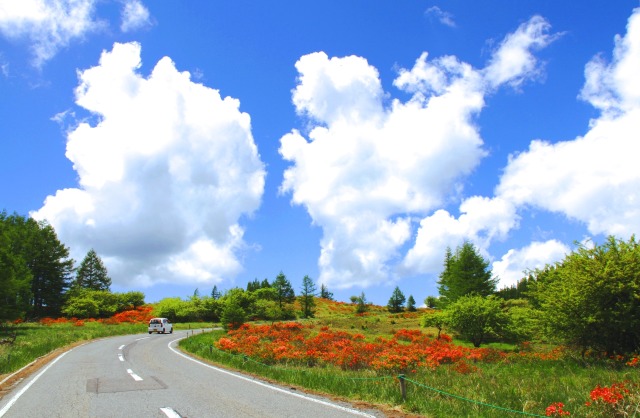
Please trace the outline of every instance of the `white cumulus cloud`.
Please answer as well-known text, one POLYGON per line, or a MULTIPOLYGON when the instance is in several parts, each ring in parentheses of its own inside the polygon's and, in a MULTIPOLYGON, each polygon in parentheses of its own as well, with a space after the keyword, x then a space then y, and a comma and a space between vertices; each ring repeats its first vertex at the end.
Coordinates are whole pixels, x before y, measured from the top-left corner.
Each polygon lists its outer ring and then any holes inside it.
POLYGON ((79 188, 61 190, 46 199, 44 206, 31 215, 37 219, 47 219, 55 228, 61 240, 71 247, 76 258, 93 247, 103 258, 116 284, 144 286, 159 282, 189 283, 202 282, 212 283, 236 274, 241 268, 239 257, 244 245, 241 218, 249 215, 259 207, 263 192, 265 172, 251 133, 250 116, 239 111, 239 101, 230 97, 222 98, 217 90, 192 82, 188 72, 179 72, 168 57, 161 59, 147 78, 140 75, 140 44, 115 44, 112 50, 103 52, 98 66, 79 72, 80 83, 76 91, 76 103, 91 112, 94 123, 83 122, 68 133, 67 154, 79 176, 79 188))
MULTIPOLYGON (((396 99, 387 107, 377 70, 360 57, 330 58, 322 52, 303 56, 296 65, 300 75, 292 99, 297 111, 312 120, 307 139, 296 129, 281 138, 280 154, 293 165, 285 171, 281 191, 292 193, 292 202, 306 207, 314 222, 323 228, 320 261, 320 281, 341 288, 382 283, 396 276, 402 256, 401 249, 411 238, 416 216, 428 213, 461 190, 460 180, 471 173, 486 153, 475 120, 485 103, 485 96, 502 83, 517 84, 538 71, 528 51, 548 43, 547 23, 537 17, 519 27, 496 52, 487 69, 479 70, 449 55, 428 62, 428 53, 421 54, 411 70, 401 70, 393 85, 413 95, 406 103, 396 99), (521 33, 527 34, 516 42, 508 40, 521 33), (523 49, 521 54, 515 53, 517 48, 523 49), (510 59, 518 62, 508 66, 510 59)), ((484 236, 502 235, 516 220, 513 208, 506 203, 479 198, 468 201, 467 205, 480 211, 469 215, 466 227, 480 236, 481 227, 474 224, 493 221, 498 216, 483 208, 490 206, 500 211, 496 226, 485 227, 484 236)), ((407 259, 402 269, 416 270, 424 264, 407 259)), ((413 247, 416 261, 429 245, 413 247)))
POLYGON ((610 234, 625 238, 640 230, 640 167, 637 160, 640 150, 638 135, 640 131, 640 9, 636 9, 629 21, 626 37, 616 36, 613 54, 613 61, 608 65, 600 55, 587 64, 585 71, 586 80, 581 96, 602 111, 601 116, 591 121, 588 132, 583 136, 570 140, 555 143, 539 140, 532 141, 528 150, 512 156, 496 191, 498 195, 519 205, 528 205, 565 215, 570 218, 584 222, 592 234, 610 234))
POLYGON ((570 253, 571 249, 564 244, 556 240, 551 240, 544 242, 533 242, 526 247, 518 250, 511 249, 498 261, 493 261, 492 268, 493 275, 499 279, 498 288, 510 287, 516 285, 519 280, 526 276, 526 272, 541 268, 548 264, 552 264, 563 259, 566 255, 570 253))
MULTIPOLYGON (((443 246, 455 247, 465 239, 472 240, 486 257, 491 240, 505 238, 510 230, 518 226, 518 211, 526 207, 557 213, 584 223, 592 234, 608 234, 626 238, 640 230, 640 169, 637 163, 640 147, 637 136, 640 129, 640 9, 636 9, 630 18, 626 36, 616 36, 612 62, 608 64, 602 56, 597 56, 585 66, 585 84, 580 96, 602 111, 600 117, 590 121, 587 133, 574 139, 553 143, 541 140, 532 140, 528 150, 511 156, 492 198, 473 197, 462 201, 458 218, 441 209, 421 221, 414 247, 408 252, 403 264, 404 269, 426 273, 436 273, 441 270, 443 246)), ((537 268, 562 259, 570 249, 556 239, 542 243, 535 242, 525 248, 509 250, 500 260, 493 263, 494 274, 500 277, 500 287, 513 285, 521 278, 524 270, 537 268)), ((525 39, 535 48, 542 44, 530 34, 544 34, 537 29, 545 27, 545 23, 534 18, 534 28, 518 31, 503 43, 509 53, 497 53, 485 71, 491 85, 497 80, 518 86, 523 78, 510 71, 515 68, 536 74, 536 65, 526 53, 514 53, 513 46, 525 39), (500 57, 505 59, 515 56, 517 65, 499 64, 500 57)), ((435 86, 443 77, 425 72, 435 86)))

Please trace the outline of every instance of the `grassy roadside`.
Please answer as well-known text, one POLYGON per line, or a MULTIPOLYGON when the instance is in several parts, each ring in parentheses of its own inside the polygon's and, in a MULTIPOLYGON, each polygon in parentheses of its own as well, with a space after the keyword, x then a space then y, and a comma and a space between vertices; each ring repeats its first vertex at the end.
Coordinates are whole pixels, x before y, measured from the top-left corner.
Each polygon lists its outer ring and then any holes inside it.
POLYGON ((548 360, 517 359, 503 362, 473 364, 473 371, 461 371, 456 364, 444 364, 432 369, 421 368, 405 377, 406 399, 402 399, 399 375, 375 373, 371 370, 351 371, 329 366, 309 367, 287 364, 266 364, 254 359, 216 349, 214 342, 225 335, 221 330, 210 333, 196 335, 180 342, 181 348, 213 363, 259 376, 288 385, 300 387, 316 392, 354 401, 362 401, 380 406, 387 409, 429 417, 459 417, 463 416, 488 417, 546 416, 545 409, 556 402, 563 402, 566 410, 571 411, 571 416, 590 417, 612 417, 611 411, 586 406, 585 402, 589 400, 589 391, 598 385, 608 385, 613 382, 638 381, 637 369, 620 367, 611 361, 585 363, 577 359, 567 358, 548 360))

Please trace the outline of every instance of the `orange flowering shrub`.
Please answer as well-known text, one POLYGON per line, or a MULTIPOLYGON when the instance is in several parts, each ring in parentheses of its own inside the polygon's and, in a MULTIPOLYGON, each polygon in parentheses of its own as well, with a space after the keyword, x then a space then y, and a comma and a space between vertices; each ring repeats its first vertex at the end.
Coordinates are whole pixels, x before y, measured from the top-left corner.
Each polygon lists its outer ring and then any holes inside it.
POLYGON ((619 417, 634 416, 640 412, 640 386, 636 383, 624 382, 622 383, 614 383, 609 387, 597 385, 590 393, 590 397, 591 401, 585 403, 586 405, 597 409, 609 416, 614 417, 619 417))
POLYGON ((565 416, 569 416, 571 412, 563 410, 564 406, 565 405, 561 402, 556 402, 547 407, 545 411, 546 412, 546 416, 556 417, 565 416))
MULTIPOLYGON (((289 363, 308 366, 332 365, 347 370, 371 369, 383 373, 400 372, 405 373, 414 372, 421 367, 431 368, 448 363, 453 364, 464 360, 483 361, 495 361, 503 356, 494 350, 469 348, 458 346, 452 343, 450 337, 435 339, 424 334, 419 330, 398 330, 391 339, 379 337, 374 341, 367 341, 364 335, 331 330, 327 327, 321 327, 319 332, 296 322, 257 325, 245 324, 238 329, 230 332, 215 343, 218 349, 237 354, 243 354, 267 363, 289 363)), ((469 373, 477 369, 467 364, 458 367, 460 373, 469 373)))
POLYGON ((140 323, 147 323, 150 319, 154 317, 153 312, 153 307, 150 305, 145 305, 132 310, 128 310, 117 313, 109 318, 101 319, 87 318, 89 319, 79 320, 76 317, 68 318, 61 317, 57 318, 53 318, 47 317, 40 319, 39 323, 48 326, 56 324, 65 324, 70 323, 78 326, 82 326, 87 322, 99 322, 108 325, 116 325, 122 323, 131 323, 135 324, 140 323))
POLYGON ((127 322, 132 323, 145 323, 149 321, 153 316, 153 307, 149 305, 141 306, 137 308, 132 310, 128 310, 121 312, 117 313, 112 316, 114 322, 119 323, 127 322))

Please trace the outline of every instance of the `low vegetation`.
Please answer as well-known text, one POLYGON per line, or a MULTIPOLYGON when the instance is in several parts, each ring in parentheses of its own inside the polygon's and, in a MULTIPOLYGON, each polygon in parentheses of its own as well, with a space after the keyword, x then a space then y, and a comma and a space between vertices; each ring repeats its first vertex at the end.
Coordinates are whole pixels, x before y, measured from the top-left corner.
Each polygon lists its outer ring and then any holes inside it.
POLYGON ((58 348, 99 337, 144 332, 146 323, 152 316, 169 318, 179 328, 217 323, 222 330, 189 338, 181 343, 183 348, 211 361, 279 381, 348 399, 361 400, 407 412, 439 417, 523 415, 527 416, 640 417, 640 246, 633 235, 627 242, 610 236, 602 246, 584 242, 562 261, 527 273, 514 287, 496 290, 497 280, 476 248, 468 241, 453 251, 447 247, 438 284, 439 295, 425 298, 427 308, 417 309, 413 295, 407 298, 397 286, 385 307, 369 303, 363 290, 348 303, 335 301, 324 283, 317 294, 315 282, 305 275, 298 296, 282 271, 271 281, 254 279, 244 288, 237 287, 221 292, 214 286, 209 296, 196 291, 186 299, 174 297, 147 306, 142 292, 112 293, 108 273, 96 251, 90 250, 77 269, 50 225, 0 212, 0 321, 0 373, 5 375, 58 348))
POLYGON ((344 398, 363 401, 426 416, 448 417, 471 416, 563 416, 569 411, 573 416, 590 417, 630 416, 640 407, 640 394, 637 357, 621 358, 582 357, 566 347, 544 344, 523 343, 516 345, 494 343, 478 349, 466 341, 453 340, 444 332, 437 338, 438 329, 421 327, 421 317, 429 312, 390 314, 385 308, 374 306, 364 315, 354 315, 356 306, 318 298, 316 318, 299 322, 247 324, 226 333, 222 331, 200 335, 181 341, 182 348, 210 361, 281 382, 344 398), (403 400, 400 383, 401 375, 404 380, 406 392, 403 400))

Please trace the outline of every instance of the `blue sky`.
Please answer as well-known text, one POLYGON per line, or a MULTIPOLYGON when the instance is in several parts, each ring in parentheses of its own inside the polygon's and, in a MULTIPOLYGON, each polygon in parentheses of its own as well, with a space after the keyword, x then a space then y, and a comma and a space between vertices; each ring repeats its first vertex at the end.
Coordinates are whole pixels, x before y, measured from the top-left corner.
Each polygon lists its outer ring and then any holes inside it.
POLYGON ((48 220, 78 262, 93 247, 107 264, 116 291, 142 290, 150 301, 211 291, 214 284, 222 290, 285 273, 298 292, 304 274, 327 286, 340 301, 364 291, 369 301, 385 305, 395 286, 421 303, 427 295, 435 295, 445 250, 469 239, 482 252, 503 287, 517 282, 523 271, 561 260, 577 241, 602 241, 607 234, 626 239, 640 229, 640 145, 640 2, 636 1, 327 1, 321 2, 275 1, 0 0, 0 209, 48 220))

